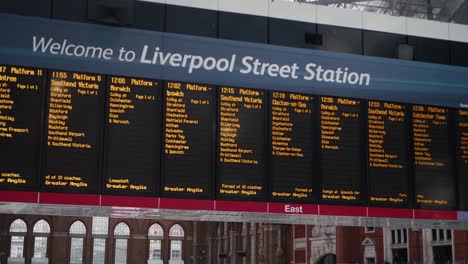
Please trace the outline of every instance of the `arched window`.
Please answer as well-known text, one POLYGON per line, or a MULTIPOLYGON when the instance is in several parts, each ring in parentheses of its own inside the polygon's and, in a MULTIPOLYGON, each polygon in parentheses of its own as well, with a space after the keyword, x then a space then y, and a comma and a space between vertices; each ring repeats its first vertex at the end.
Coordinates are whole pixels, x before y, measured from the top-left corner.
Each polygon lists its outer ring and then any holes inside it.
POLYGON ((177 261, 182 261, 182 241, 184 238, 184 229, 178 224, 176 224, 171 227, 169 231, 170 243, 170 259, 172 262, 177 261))
POLYGON ((70 226, 69 233, 69 234, 71 238, 70 249, 70 264, 79 264, 83 263, 84 241, 85 236, 86 238, 86 226, 80 221, 76 221, 70 226))
POLYGON ((148 263, 157 263, 157 260, 161 260, 161 245, 164 234, 163 228, 158 224, 156 223, 152 225, 151 225, 149 229, 148 230, 149 248, 149 252, 148 263))
POLYGON ((33 228, 34 244, 34 251, 33 258, 38 259, 43 259, 47 258, 47 244, 48 238, 50 234, 50 226, 45 220, 41 219, 42 220, 37 221, 33 228))
POLYGON ((17 258, 23 258, 24 256, 24 242, 27 231, 27 227, 25 222, 21 219, 15 219, 10 226, 10 230, 9 230, 11 238, 10 253, 10 258, 14 259, 17 258))
POLYGON ((127 262, 127 242, 130 236, 130 230, 127 224, 121 222, 114 228, 115 250, 115 254, 114 263, 117 264, 126 264, 127 262))

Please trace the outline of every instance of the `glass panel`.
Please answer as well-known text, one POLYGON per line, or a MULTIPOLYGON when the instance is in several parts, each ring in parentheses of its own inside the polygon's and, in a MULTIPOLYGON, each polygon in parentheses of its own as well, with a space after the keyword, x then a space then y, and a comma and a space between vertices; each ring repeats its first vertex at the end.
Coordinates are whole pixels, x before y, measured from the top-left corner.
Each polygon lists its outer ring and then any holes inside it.
POLYGON ((127 239, 116 239, 115 246, 115 264, 126 264, 127 262, 127 239))
POLYGON ((33 233, 50 233, 50 227, 48 223, 44 220, 40 219, 34 226, 33 229, 33 233))
POLYGON ((443 229, 439 229, 439 239, 440 241, 444 241, 445 239, 445 234, 444 236, 445 230, 443 229))
POLYGON ((70 234, 78 234, 85 235, 86 233, 86 228, 84 224, 80 221, 77 221, 73 223, 70 228, 70 234))
POLYGON ((391 230, 391 234, 392 244, 396 244, 396 238, 395 240, 396 236, 395 231, 397 230, 391 230))
POLYGON ((409 243, 407 241, 407 231, 408 233, 407 229, 403 229, 403 236, 404 240, 403 243, 405 244, 409 243))
POLYGON ((437 230, 436 229, 432 229, 432 239, 433 241, 437 241, 438 240, 437 237, 437 230))
POLYGON ((108 223, 109 221, 108 217, 93 217, 92 226, 92 234, 95 235, 107 235, 108 233, 108 223))
POLYGON ((10 257, 19 257, 17 258, 23 257, 24 245, 24 237, 22 236, 12 236, 11 238, 10 257))
POLYGON ((178 240, 171 240, 171 260, 181 260, 182 250, 182 241, 178 240))
POLYGON ((34 258, 46 258, 47 250, 47 237, 35 237, 34 242, 34 258))
POLYGON ((122 222, 115 227, 114 231, 114 235, 117 236, 126 236, 130 235, 130 231, 128 225, 122 222))
POLYGON ((93 244, 93 264, 104 264, 105 258, 105 252, 106 240, 104 239, 99 239, 95 238, 93 244))
POLYGON ((451 241, 452 239, 452 231, 450 230, 446 230, 447 232, 447 240, 451 241))
POLYGON ((398 249, 392 249, 393 263, 396 264, 406 264, 408 260, 407 248, 400 248, 398 249))
POLYGON ((163 230, 161 226, 158 224, 156 223, 154 224, 149 228, 148 233, 149 236, 163 236, 164 234, 163 230))
POLYGON ((433 248, 432 246, 434 262, 432 263, 439 264, 447 264, 452 263, 452 247, 450 246, 434 246, 433 248))
POLYGON ((149 260, 160 260, 161 258, 161 240, 150 240, 149 243, 149 260))
POLYGON ((169 236, 174 237, 183 237, 184 235, 184 229, 178 224, 176 224, 171 227, 169 232, 169 236))
POLYGON ((400 244, 402 243, 402 235, 401 237, 402 230, 398 229, 400 230, 397 230, 397 243, 400 244))
POLYGON ((10 232, 27 232, 27 228, 26 224, 23 220, 19 219, 16 219, 10 226, 10 232))
POLYGON ((82 238, 72 238, 71 241, 70 259, 70 263, 73 264, 81 264, 83 261, 83 253, 84 239, 82 238))

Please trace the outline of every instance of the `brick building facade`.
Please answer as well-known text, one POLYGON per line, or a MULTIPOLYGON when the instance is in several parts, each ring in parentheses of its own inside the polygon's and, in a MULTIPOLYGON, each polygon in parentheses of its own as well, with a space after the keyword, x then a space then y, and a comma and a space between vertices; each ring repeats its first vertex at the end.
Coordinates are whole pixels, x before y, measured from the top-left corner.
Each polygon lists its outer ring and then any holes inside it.
POLYGON ((18 215, 0 215, 0 263, 129 263, 168 264, 211 263, 229 264, 240 263, 245 264, 266 263, 270 264, 299 263, 309 264, 350 263, 468 263, 468 231, 439 229, 420 229, 369 227, 338 227, 331 225, 320 226, 304 225, 287 225, 256 223, 209 222, 89 217, 18 215))

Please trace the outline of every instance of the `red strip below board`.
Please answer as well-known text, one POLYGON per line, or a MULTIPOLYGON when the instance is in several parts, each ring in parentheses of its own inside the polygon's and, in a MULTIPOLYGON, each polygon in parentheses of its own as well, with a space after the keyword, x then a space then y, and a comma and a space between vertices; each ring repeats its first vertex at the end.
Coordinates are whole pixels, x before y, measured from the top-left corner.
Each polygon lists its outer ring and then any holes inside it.
POLYGON ((413 211, 412 209, 394 208, 381 208, 369 207, 368 210, 368 217, 372 217, 393 218, 408 218, 412 219, 413 217, 413 211))
POLYGON ((414 218, 417 219, 424 219, 443 220, 457 220, 458 216, 456 211, 452 211, 432 210, 428 210, 421 209, 417 210, 414 210, 414 218))
POLYGON ((279 203, 269 203, 269 204, 268 208, 270 213, 295 214, 318 214, 318 205, 302 204, 279 203))
POLYGON ((264 202, 232 201, 216 201, 215 211, 224 211, 245 212, 259 212, 264 213, 268 212, 268 203, 264 202))
POLYGON ((39 200, 39 204, 52 204, 77 205, 81 205, 100 206, 100 195, 81 194, 59 193, 40 193, 39 200))
POLYGON ((189 210, 214 210, 214 201, 212 200, 199 200, 183 199, 161 198, 160 198, 159 202, 160 200, 159 208, 164 209, 168 209, 189 210))
POLYGON ((101 196, 101 206, 108 206, 125 207, 148 208, 158 208, 158 198, 154 197, 140 197, 120 196, 116 196, 105 195, 101 196))
POLYGON ((338 206, 324 205, 320 205, 319 208, 319 214, 322 215, 344 216, 350 216, 363 217, 367 216, 367 208, 363 207, 355 206, 338 206))
POLYGON ((37 203, 38 201, 38 192, 34 192, 16 191, 0 191, 0 202, 11 202, 32 203, 37 203))

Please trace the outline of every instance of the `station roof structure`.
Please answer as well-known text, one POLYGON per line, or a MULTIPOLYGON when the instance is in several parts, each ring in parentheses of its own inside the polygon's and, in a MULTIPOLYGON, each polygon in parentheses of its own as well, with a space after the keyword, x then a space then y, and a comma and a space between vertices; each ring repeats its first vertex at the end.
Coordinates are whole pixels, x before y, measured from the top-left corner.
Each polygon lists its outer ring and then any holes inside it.
POLYGON ((416 18, 443 22, 447 22, 468 25, 468 0, 288 0, 292 2, 309 3, 319 5, 363 11, 396 16, 416 18))

